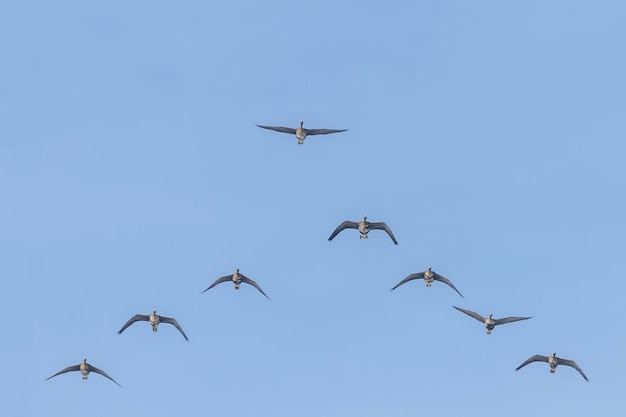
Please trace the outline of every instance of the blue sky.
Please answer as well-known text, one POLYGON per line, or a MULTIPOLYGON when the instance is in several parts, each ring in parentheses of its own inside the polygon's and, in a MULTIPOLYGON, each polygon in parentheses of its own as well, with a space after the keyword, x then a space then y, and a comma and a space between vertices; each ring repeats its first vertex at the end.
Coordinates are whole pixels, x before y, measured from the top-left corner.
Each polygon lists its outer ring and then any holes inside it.
POLYGON ((5 319, 0 344, 0 414, 14 416, 89 415, 360 416, 471 415, 496 416, 620 414, 625 364, 623 252, 626 227, 623 165, 626 103, 624 5, 617 1, 533 1, 297 2, 209 2, 13 2, 0 6, 1 93, 0 98, 0 278, 0 311, 5 319), (364 214, 391 227, 400 245, 376 230, 364 241, 351 229, 328 243, 328 236, 343 220, 359 220, 364 214), (133 315, 153 310, 177 319, 191 340, 186 343, 174 327, 163 324, 155 335, 147 323, 136 323, 119 336, 116 331, 133 315), (546 363, 514 371, 528 356, 553 353, 577 361, 592 382, 586 383, 572 368, 562 367, 552 376, 546 363), (309 137, 301 147, 293 136, 256 128, 255 124, 294 126, 302 119, 308 128, 350 129, 337 135, 309 137), (497 327, 488 337, 481 324, 451 308, 452 304, 497 317, 530 315, 532 320, 497 327), (451 279, 465 298, 443 285, 413 281, 390 293, 389 289, 409 274, 429 267, 451 279), (217 278, 238 268, 264 288, 271 302, 247 285, 237 292, 227 283, 200 294, 217 278), (76 372, 44 379, 84 357, 116 379, 124 389, 93 373, 86 382, 76 372))

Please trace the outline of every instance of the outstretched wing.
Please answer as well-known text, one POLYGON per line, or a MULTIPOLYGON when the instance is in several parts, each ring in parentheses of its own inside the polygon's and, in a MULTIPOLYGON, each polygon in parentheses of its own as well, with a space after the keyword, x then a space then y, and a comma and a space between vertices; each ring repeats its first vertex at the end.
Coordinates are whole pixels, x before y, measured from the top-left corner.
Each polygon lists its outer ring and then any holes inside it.
POLYGON ((513 322, 525 320, 532 318, 533 317, 505 317, 507 318, 503 318, 494 320, 495 324, 495 325, 499 325, 513 322))
POLYGON ((246 283, 253 286, 260 292, 269 299, 269 298, 255 281, 241 274, 240 274, 242 282, 246 283))
POLYGON ((395 244, 397 245, 398 243, 393 234, 390 228, 383 222, 370 222, 369 225, 369 229, 372 230, 383 230, 387 233, 394 243, 395 244))
POLYGON ((80 364, 77 365, 71 366, 70 366, 62 370, 47 378, 45 379, 48 380, 54 377, 68 372, 75 371, 79 371, 80 369, 80 364))
POLYGON ((407 282, 417 279, 424 279, 424 272, 420 272, 418 273, 410 274, 405 278, 397 284, 397 285, 390 289, 390 292, 407 282))
POLYGON ((296 133, 296 129, 295 128, 291 128, 278 126, 269 126, 257 125, 258 127, 266 129, 284 133, 294 134, 296 133))
POLYGON ((329 238, 328 240, 330 241, 338 234, 342 231, 347 228, 358 229, 358 224, 357 222, 349 221, 345 221, 339 225, 333 232, 329 238))
POLYGON ((214 287, 219 284, 223 282, 232 281, 232 275, 233 274, 225 276, 219 278, 206 289, 203 291, 201 292, 203 293, 214 287))
POLYGON ((453 289, 463 298, 465 298, 451 282, 450 280, 449 280, 445 277, 439 274, 435 273, 434 274, 433 279, 444 283, 451 287, 453 289))
POLYGON ((548 362, 548 358, 547 356, 539 355, 535 355, 528 359, 515 369, 517 371, 530 363, 539 361, 542 362, 548 362))
POLYGON ((119 387, 123 387, 118 383, 105 372, 102 370, 90 364, 88 364, 91 372, 94 372, 99 374, 103 376, 117 384, 119 387))
POLYGON ((135 322, 140 321, 149 321, 149 317, 150 316, 146 315, 137 314, 128 320, 118 332, 118 334, 121 334, 124 330, 135 322))
POLYGON ((160 318, 160 322, 163 323, 173 324, 184 337, 187 342, 189 340, 182 328, 177 321, 173 318, 161 316, 159 316, 160 318))
POLYGON ((460 311, 470 316, 483 323, 485 322, 485 318, 479 314, 473 311, 453 306, 456 310, 460 311))
POLYGON ((347 129, 338 130, 334 129, 303 129, 306 131, 307 135, 315 135, 326 134, 337 133, 347 131, 347 129))
POLYGON ((564 365, 572 367, 578 371, 587 382, 589 381, 589 380, 582 370, 577 364, 575 361, 571 360, 563 359, 559 358, 558 360, 558 364, 560 365, 564 365))

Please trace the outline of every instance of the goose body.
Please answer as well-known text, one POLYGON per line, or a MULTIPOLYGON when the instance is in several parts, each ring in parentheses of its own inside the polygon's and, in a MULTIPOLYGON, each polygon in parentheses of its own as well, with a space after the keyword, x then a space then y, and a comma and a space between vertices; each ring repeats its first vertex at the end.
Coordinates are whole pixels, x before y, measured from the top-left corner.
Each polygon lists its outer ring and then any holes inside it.
POLYGON ((556 352, 554 352, 553 355, 547 356, 539 355, 535 355, 528 359, 515 369, 517 371, 530 363, 535 362, 547 362, 550 367, 550 373, 555 373, 557 366, 562 365, 569 366, 577 370, 588 383, 589 380, 582 370, 574 360, 563 359, 556 356, 556 352))
POLYGON ((492 330, 496 327, 494 326, 529 319, 532 317, 509 317, 498 319, 493 319, 493 313, 489 313, 489 317, 484 317, 475 312, 454 306, 453 307, 457 310, 462 312, 474 318, 479 321, 483 322, 485 326, 487 334, 491 334, 492 330))
POLYGON ((68 372, 75 371, 79 371, 82 375, 82 380, 87 380, 90 372, 97 373, 112 381, 116 384, 121 387, 121 385, 119 384, 104 371, 86 362, 86 356, 83 361, 77 365, 70 366, 45 379, 48 380, 54 377, 68 372))
POLYGON ((269 126, 257 125, 258 127, 279 132, 291 134, 295 134, 299 144, 303 144, 305 139, 309 136, 316 135, 337 133, 347 131, 344 129, 307 129, 303 127, 303 122, 301 119, 300 123, 300 127, 296 128, 292 128, 279 126, 269 126))
POLYGON ((269 298, 255 281, 245 276, 239 272, 239 268, 237 268, 235 273, 221 277, 214 282, 206 289, 201 293, 203 293, 223 282, 232 281, 236 290, 239 290, 241 283, 246 283, 253 286, 267 298, 269 298))
POLYGON ((152 313, 148 315, 137 314, 127 321, 124 325, 117 333, 120 334, 128 327, 134 323, 138 321, 148 321, 152 328, 153 332, 157 332, 160 323, 166 323, 174 325, 187 341, 189 340, 182 328, 177 321, 173 318, 157 315, 155 308, 152 313))
POLYGON ((397 246, 398 243, 390 228, 383 222, 371 222, 367 221, 367 215, 364 215, 364 219, 358 222, 350 221, 345 221, 340 224, 332 233, 328 240, 331 241, 342 231, 346 229, 357 229, 360 235, 360 239, 367 239, 368 235, 371 230, 384 230, 389 236, 397 246))
POLYGON ((417 279, 424 279, 427 287, 431 287, 432 283, 435 281, 443 282, 444 283, 453 289, 462 297, 463 296, 458 290, 451 282, 450 280, 443 276, 433 271, 432 270, 430 265, 426 271, 412 274, 409 275, 392 288, 391 288, 390 292, 394 290, 405 283, 417 279))

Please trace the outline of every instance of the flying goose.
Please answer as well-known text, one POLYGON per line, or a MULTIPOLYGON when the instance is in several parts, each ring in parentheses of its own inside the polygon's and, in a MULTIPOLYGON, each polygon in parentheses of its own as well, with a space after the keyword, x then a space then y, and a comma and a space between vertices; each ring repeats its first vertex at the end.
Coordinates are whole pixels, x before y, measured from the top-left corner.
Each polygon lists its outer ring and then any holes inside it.
POLYGON ((223 282, 232 281, 234 284, 236 290, 239 290, 240 285, 242 282, 253 286, 260 292, 269 299, 269 298, 260 287, 256 282, 240 273, 238 267, 234 274, 224 276, 219 278, 206 289, 201 293, 203 293, 219 284, 223 282))
POLYGON ((127 321, 123 326, 117 333, 120 334, 128 327, 134 323, 138 321, 148 321, 152 327, 153 332, 157 332, 158 327, 160 323, 166 323, 174 325, 187 341, 189 340, 181 327, 177 321, 173 318, 162 316, 156 314, 156 309, 153 309, 152 314, 148 315, 137 314, 127 321))
POLYGON ((463 296, 451 282, 445 277, 431 270, 431 266, 428 266, 428 269, 424 272, 415 273, 409 275, 397 284, 397 285, 389 290, 392 291, 407 282, 416 279, 424 279, 427 287, 430 287, 434 281, 438 281, 442 282, 446 284, 456 291, 460 296, 464 298, 463 296))
POLYGON ((307 129, 303 127, 303 122, 301 119, 300 123, 300 127, 295 129, 286 127, 276 126, 269 126, 257 125, 258 127, 275 131, 285 133, 291 134, 295 134, 299 144, 303 144, 307 136, 311 135, 315 135, 337 133, 347 131, 346 129, 339 130, 333 129, 307 129))
POLYGON ((497 324, 498 325, 529 319, 532 317, 509 317, 498 319, 493 319, 492 314, 494 313, 490 313, 488 319, 482 316, 475 312, 454 306, 453 307, 457 310, 462 312, 472 317, 481 322, 485 325, 487 335, 490 334, 497 324))
POLYGON ((383 222, 367 222, 367 215, 364 215, 363 220, 358 222, 349 221, 345 221, 338 226, 332 233, 328 240, 330 241, 342 231, 349 228, 358 230, 360 234, 360 239, 367 239, 370 230, 384 230, 389 236, 396 245, 398 244, 390 228, 383 222))
POLYGON ((47 380, 64 373, 75 371, 80 371, 83 380, 88 379, 88 375, 91 371, 99 374, 103 376, 112 381, 121 387, 121 385, 119 384, 104 371, 86 362, 86 356, 81 364, 77 364, 79 365, 70 366, 58 372, 46 379, 47 380))
POLYGON ((550 367, 550 373, 555 373, 556 369, 558 365, 564 365, 572 367, 578 371, 588 383, 589 380, 582 370, 575 361, 571 360, 563 359, 556 356, 556 352, 554 352, 552 356, 535 355, 528 359, 515 369, 517 371, 530 363, 535 362, 547 362, 550 367))

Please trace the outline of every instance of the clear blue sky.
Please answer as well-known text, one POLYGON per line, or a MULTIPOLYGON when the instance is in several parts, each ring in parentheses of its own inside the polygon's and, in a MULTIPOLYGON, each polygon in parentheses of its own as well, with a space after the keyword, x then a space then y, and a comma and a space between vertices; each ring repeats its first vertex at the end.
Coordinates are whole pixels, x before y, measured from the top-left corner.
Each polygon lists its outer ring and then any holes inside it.
POLYGON ((0 342, 0 414, 4 416, 252 416, 293 417, 607 415, 622 415, 626 344, 624 303, 626 78, 625 5, 619 1, 404 1, 400 2, 284 1, 156 1, 39 1, 5 2, 0 8, 0 280, 0 312, 4 320, 0 342), (390 225, 400 245, 376 230, 364 241, 351 229, 328 243, 328 235, 343 220, 359 220, 363 214, 390 225), (154 335, 147 323, 137 323, 118 336, 117 331, 132 315, 153 310, 177 319, 191 340, 187 343, 173 326, 162 325, 154 335), (515 373, 514 369, 531 355, 553 353, 577 361, 592 381, 587 384, 572 368, 562 367, 552 376, 547 364, 535 363, 515 373), (256 124, 296 126, 302 118, 308 128, 350 129, 337 135, 309 137, 301 147, 293 136, 256 128, 256 124), (529 314, 533 319, 496 328, 489 337, 481 324, 453 309, 452 304, 497 317, 529 314), (429 267, 449 278, 466 298, 443 285, 413 281, 390 293, 388 289, 409 274, 429 267), (238 268, 261 285, 271 302, 248 285, 236 292, 228 282, 201 294, 215 279, 238 268), (77 372, 44 379, 85 357, 117 380, 123 389, 94 373, 84 382, 77 372))

